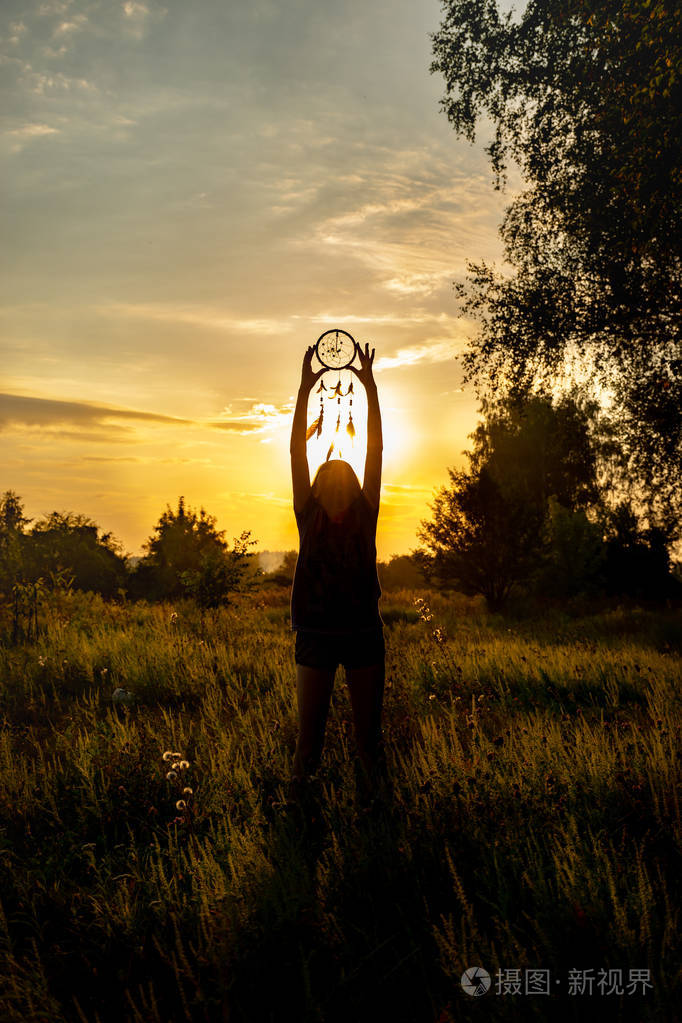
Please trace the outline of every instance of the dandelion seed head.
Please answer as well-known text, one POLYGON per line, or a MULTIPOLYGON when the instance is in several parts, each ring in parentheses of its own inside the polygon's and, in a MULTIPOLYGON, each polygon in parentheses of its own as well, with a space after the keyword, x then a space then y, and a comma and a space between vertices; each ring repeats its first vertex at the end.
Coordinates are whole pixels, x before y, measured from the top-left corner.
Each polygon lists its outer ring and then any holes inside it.
POLYGON ((190 796, 194 795, 193 794, 193 789, 190 787, 185 787, 183 790, 183 795, 190 796))
POLYGON ((167 773, 166 778, 168 780, 173 781, 171 780, 176 780, 178 776, 176 772, 172 770, 167 773))
POLYGON ((171 751, 166 751, 163 753, 163 757, 162 759, 166 762, 172 759, 173 759, 173 755, 171 751))
POLYGON ((186 809, 187 805, 185 800, 181 799, 176 802, 176 809, 182 811, 186 809))
POLYGON ((188 769, 190 765, 188 761, 186 760, 181 760, 179 763, 179 768, 185 770, 183 769, 188 769))

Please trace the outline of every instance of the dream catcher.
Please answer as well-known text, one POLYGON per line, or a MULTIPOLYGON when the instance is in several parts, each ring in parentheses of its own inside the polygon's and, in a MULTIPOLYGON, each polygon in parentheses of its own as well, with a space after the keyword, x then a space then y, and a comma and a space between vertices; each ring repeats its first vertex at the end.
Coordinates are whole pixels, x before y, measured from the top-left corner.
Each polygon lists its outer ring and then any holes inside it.
POLYGON ((323 375, 316 392, 320 398, 320 408, 318 417, 307 430, 306 439, 310 440, 314 436, 321 437, 325 414, 325 401, 335 402, 336 421, 334 435, 325 460, 328 461, 336 448, 338 457, 342 457, 340 444, 341 440, 342 416, 345 421, 345 406, 342 411, 342 398, 345 404, 347 399, 348 415, 345 431, 352 444, 356 432, 352 416, 353 394, 353 381, 352 376, 345 391, 342 382, 341 371, 349 368, 354 360, 357 350, 357 344, 354 339, 348 332, 338 329, 332 329, 322 334, 315 345, 315 355, 325 370, 335 371, 339 374, 334 388, 325 385, 323 375))

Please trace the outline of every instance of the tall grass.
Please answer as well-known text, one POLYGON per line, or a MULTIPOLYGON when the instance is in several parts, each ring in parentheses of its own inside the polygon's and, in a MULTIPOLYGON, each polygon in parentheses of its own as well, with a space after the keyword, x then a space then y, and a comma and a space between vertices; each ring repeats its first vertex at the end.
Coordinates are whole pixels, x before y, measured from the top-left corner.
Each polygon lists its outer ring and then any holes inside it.
POLYGON ((10 1021, 206 1020, 403 1021, 479 1019, 674 1019, 680 992, 681 793, 679 615, 630 610, 573 618, 555 613, 539 619, 490 617, 476 602, 427 594, 391 593, 386 600, 387 666, 384 730, 392 793, 379 808, 366 812, 355 798, 353 718, 341 675, 337 678, 314 812, 306 824, 285 798, 297 728, 292 636, 287 630, 287 592, 272 589, 207 617, 191 606, 108 605, 93 596, 62 597, 43 618, 43 630, 32 643, 2 646, 0 771, 0 1019, 10 1021), (462 992, 460 974, 473 964, 496 970, 550 969, 556 994, 544 996, 489 994, 477 1000, 462 992), (645 994, 567 996, 566 975, 572 969, 649 969, 653 988, 645 994), (131 704, 112 702, 117 687, 133 692, 131 704))

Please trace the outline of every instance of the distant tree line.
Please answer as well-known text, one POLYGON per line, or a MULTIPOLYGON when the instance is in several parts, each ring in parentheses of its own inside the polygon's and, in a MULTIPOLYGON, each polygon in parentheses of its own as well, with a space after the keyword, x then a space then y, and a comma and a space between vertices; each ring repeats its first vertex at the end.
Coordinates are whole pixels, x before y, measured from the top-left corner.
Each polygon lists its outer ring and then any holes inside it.
MULTIPOLYGON (((420 560, 411 554, 393 555, 388 561, 379 561, 377 565, 380 582, 383 589, 419 589, 428 585, 420 560)), ((271 571, 264 573, 263 579, 270 583, 283 586, 290 586, 293 580, 297 557, 297 550, 288 550, 284 555, 279 565, 271 571)))
POLYGON ((45 589, 70 588, 98 593, 106 598, 127 597, 155 601, 191 597, 202 607, 212 608, 228 603, 231 594, 243 588, 256 573, 251 548, 255 543, 247 530, 235 538, 231 548, 216 527, 216 519, 201 508, 199 512, 187 507, 183 497, 179 498, 176 511, 167 506, 143 547, 145 554, 131 567, 120 544, 111 533, 103 533, 95 522, 83 515, 55 511, 35 522, 31 528, 19 496, 10 489, 0 499, 0 592, 8 596, 16 588, 38 583, 45 589))

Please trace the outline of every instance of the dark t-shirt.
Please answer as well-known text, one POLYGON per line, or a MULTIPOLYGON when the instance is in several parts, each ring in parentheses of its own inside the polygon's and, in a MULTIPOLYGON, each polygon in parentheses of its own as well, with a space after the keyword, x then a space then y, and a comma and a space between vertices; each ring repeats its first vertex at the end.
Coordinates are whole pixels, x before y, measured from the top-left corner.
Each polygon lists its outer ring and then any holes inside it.
POLYGON ((333 521, 312 493, 301 512, 296 515, 300 541, 299 553, 294 576, 291 601, 292 629, 341 633, 375 629, 383 624, 377 607, 381 593, 376 566, 376 531, 378 514, 362 492, 342 515, 333 521))

